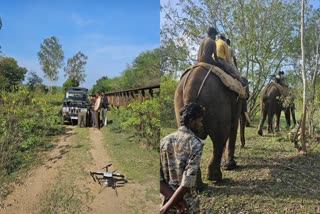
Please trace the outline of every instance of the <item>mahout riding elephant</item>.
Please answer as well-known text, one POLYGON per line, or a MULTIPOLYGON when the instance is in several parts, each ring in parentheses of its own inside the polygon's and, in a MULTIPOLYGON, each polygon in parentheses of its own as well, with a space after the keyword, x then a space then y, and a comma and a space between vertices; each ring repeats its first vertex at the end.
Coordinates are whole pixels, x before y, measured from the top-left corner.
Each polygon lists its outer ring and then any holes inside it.
POLYGON ((268 133, 274 133, 273 126, 273 118, 275 114, 276 116, 275 132, 279 132, 279 125, 281 113, 282 109, 285 113, 285 115, 287 126, 291 127, 291 121, 290 116, 291 114, 294 125, 296 124, 295 112, 294 97, 289 93, 288 88, 285 87, 271 81, 262 91, 260 97, 260 104, 261 116, 258 128, 258 134, 262 136, 263 134, 262 128, 265 120, 268 115, 268 133))
POLYGON ((242 101, 246 100, 239 98, 238 94, 228 89, 216 75, 208 71, 208 69, 200 66, 190 70, 182 76, 176 88, 174 102, 175 100, 175 111, 178 124, 179 124, 180 118, 179 112, 184 105, 191 102, 196 102, 205 108, 205 117, 203 121, 204 128, 195 134, 202 139, 204 139, 209 135, 213 143, 213 152, 208 166, 207 179, 213 181, 222 181, 222 174, 220 166, 224 151, 224 165, 230 169, 237 167, 234 158, 234 154, 237 131, 241 108, 242 101), (226 145, 228 139, 228 144, 226 145))

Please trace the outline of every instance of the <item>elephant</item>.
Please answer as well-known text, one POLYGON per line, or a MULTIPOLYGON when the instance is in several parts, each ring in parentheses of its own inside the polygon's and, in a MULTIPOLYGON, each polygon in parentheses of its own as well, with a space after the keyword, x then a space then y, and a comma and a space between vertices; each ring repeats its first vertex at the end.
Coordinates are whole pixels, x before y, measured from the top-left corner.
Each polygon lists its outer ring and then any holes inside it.
MULTIPOLYGON (((208 68, 197 66, 184 73, 181 78, 176 88, 174 97, 175 111, 177 122, 179 125, 180 117, 179 111, 186 103, 195 102, 201 105, 205 108, 205 116, 203 120, 203 129, 196 133, 195 133, 199 138, 204 139, 209 135, 213 143, 213 152, 208 165, 208 169, 206 177, 209 180, 217 182, 222 180, 222 174, 220 166, 222 161, 227 169, 232 169, 236 167, 236 163, 234 159, 235 145, 237 133, 238 123, 240 117, 242 102, 246 100, 239 98, 238 94, 227 88, 222 82, 219 77, 212 73, 208 72, 208 68)), ((197 181, 197 185, 202 184, 201 171, 197 174, 201 176, 197 181)))
POLYGON ((287 87, 281 86, 277 83, 271 82, 262 90, 260 98, 260 106, 261 116, 258 128, 258 133, 261 137, 263 134, 262 128, 267 115, 268 117, 268 133, 274 133, 273 126, 273 118, 276 114, 276 124, 275 131, 278 132, 279 130, 279 126, 281 111, 284 110, 287 124, 290 128, 291 124, 290 116, 291 114, 294 125, 296 124, 295 112, 294 97, 287 91, 289 91, 287 87))
POLYGON ((248 86, 244 89, 246 90, 247 98, 246 99, 242 99, 240 100, 241 104, 241 108, 239 121, 240 127, 240 135, 241 147, 242 149, 245 145, 245 127, 250 125, 251 121, 247 111, 247 101, 250 95, 249 88, 249 83, 250 83, 246 78, 242 77, 242 81, 244 84, 248 86))

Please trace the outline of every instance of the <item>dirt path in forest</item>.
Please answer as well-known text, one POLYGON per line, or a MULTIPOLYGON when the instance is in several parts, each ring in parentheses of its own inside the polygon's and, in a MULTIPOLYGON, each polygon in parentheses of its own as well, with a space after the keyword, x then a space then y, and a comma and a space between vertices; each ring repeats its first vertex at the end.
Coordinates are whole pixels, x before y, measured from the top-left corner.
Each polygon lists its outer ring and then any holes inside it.
MULTIPOLYGON (((145 187, 139 184, 134 183, 130 181, 123 187, 117 188, 118 196, 112 188, 107 188, 103 190, 99 195, 98 193, 100 186, 92 182, 91 183, 91 187, 92 191, 96 193, 96 197, 93 202, 89 205, 92 210, 92 213, 154 213, 158 211, 158 206, 146 201, 145 194, 145 187)), ((113 162, 107 155, 107 153, 103 144, 103 137, 102 133, 98 130, 90 130, 90 139, 96 139, 92 146, 91 153, 93 160, 94 165, 93 168, 97 169, 101 169, 101 166, 105 166, 107 162, 113 162)), ((113 164, 111 170, 117 169, 117 166, 113 164)))
MULTIPOLYGON (((67 163, 67 152, 74 153, 74 143, 68 138, 72 135, 76 135, 74 127, 70 127, 68 132, 62 136, 56 147, 50 152, 49 157, 41 166, 31 171, 25 179, 16 184, 13 192, 2 203, 4 208, 0 209, 0 213, 40 213, 41 201, 44 197, 57 182, 61 182, 57 177, 67 163)), ((130 181, 123 187, 117 188, 118 197, 112 188, 106 188, 99 194, 100 187, 96 182, 95 184, 90 176, 86 176, 85 179, 79 179, 75 181, 75 185, 80 189, 87 189, 87 194, 91 197, 78 196, 86 209, 82 213, 92 213, 96 214, 103 213, 154 213, 158 211, 158 205, 146 200, 146 187, 130 181)), ((89 151, 92 161, 80 167, 88 172, 95 170, 100 170, 108 161, 113 163, 111 170, 117 169, 117 167, 108 156, 104 145, 105 141, 100 130, 93 129, 89 129, 89 139, 91 146, 89 151)), ((80 194, 78 191, 74 194, 80 194)))

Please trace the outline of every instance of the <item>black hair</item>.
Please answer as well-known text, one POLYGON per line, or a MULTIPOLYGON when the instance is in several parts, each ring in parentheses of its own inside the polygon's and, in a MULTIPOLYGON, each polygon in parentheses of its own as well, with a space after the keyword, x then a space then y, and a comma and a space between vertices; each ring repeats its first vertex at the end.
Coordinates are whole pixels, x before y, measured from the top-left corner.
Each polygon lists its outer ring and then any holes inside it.
POLYGON ((230 46, 231 43, 230 39, 227 39, 226 43, 230 46))
POLYGON ((218 31, 213 27, 209 27, 207 31, 207 34, 210 35, 218 34, 218 31))
POLYGON ((182 107, 182 108, 180 111, 180 125, 183 126, 189 127, 190 118, 194 120, 200 117, 204 116, 205 110, 202 106, 196 103, 191 102, 191 103, 188 104, 182 107))

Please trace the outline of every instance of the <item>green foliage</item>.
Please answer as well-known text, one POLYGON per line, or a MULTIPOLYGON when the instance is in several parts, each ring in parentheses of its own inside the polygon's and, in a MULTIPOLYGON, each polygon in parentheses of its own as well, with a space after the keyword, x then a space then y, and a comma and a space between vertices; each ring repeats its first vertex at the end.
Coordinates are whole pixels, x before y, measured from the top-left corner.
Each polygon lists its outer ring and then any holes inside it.
POLYGON ((114 122, 113 127, 121 130, 121 131, 133 128, 137 131, 141 137, 145 139, 144 142, 149 146, 153 148, 158 148, 159 137, 160 133, 160 107, 158 98, 154 98, 151 100, 146 100, 140 104, 140 101, 134 101, 133 103, 129 104, 127 108, 121 107, 113 112, 113 114, 117 115, 114 122))
POLYGON ((68 65, 64 68, 65 74, 65 76, 68 76, 68 78, 79 84, 83 82, 84 82, 86 76, 85 73, 84 66, 86 65, 88 57, 81 52, 79 51, 78 53, 73 56, 71 57, 73 58, 68 59, 67 64, 68 65))
POLYGON ((104 76, 97 80, 96 83, 91 90, 91 94, 95 94, 97 92, 104 91, 106 92, 116 90, 119 88, 119 84, 113 85, 112 84, 116 83, 116 79, 120 79, 118 78, 113 78, 112 80, 110 79, 106 76, 104 76))
MULTIPOLYGON (((46 136, 61 133, 61 128, 57 126, 57 122, 59 119, 58 113, 60 106, 54 106, 44 94, 36 91, 34 92, 29 91, 27 87, 21 87, 14 93, 10 93, 2 91, 0 94, 2 105, 0 105, 0 113, 2 116, 0 119, 0 173, 10 173, 17 169, 25 157, 23 153, 43 144, 43 141, 46 136)), ((51 96, 50 99, 61 99, 59 94, 56 98, 51 96)))
POLYGON ((70 79, 68 79, 64 82, 62 87, 63 89, 64 92, 68 87, 77 87, 79 86, 79 82, 75 80, 68 78, 70 79))
MULTIPOLYGON (((185 65, 193 63, 196 59, 196 55, 201 39, 205 36, 208 26, 214 26, 221 32, 225 32, 227 36, 231 39, 233 45, 236 50, 238 66, 241 74, 251 80, 250 88, 251 96, 248 102, 249 111, 255 114, 259 109, 259 95, 261 90, 270 80, 272 75, 281 70, 288 72, 294 70, 294 76, 299 77, 300 46, 299 21, 300 6, 298 2, 293 0, 285 1, 274 0, 266 1, 262 0, 254 1, 240 1, 226 0, 222 5, 220 1, 215 0, 211 1, 202 0, 196 2, 188 0, 180 0, 177 4, 161 3, 161 9, 164 19, 161 26, 161 61, 162 59, 161 71, 172 73, 183 70, 185 65), (299 66, 292 66, 295 64, 299 66)), ((307 16, 309 21, 306 25, 306 29, 310 29, 309 37, 314 37, 306 39, 309 43, 313 44, 313 51, 316 47, 314 43, 318 34, 313 32, 317 29, 311 20, 317 20, 317 18, 311 19, 313 13, 311 11, 307 16)))
MULTIPOLYGON (((171 39, 163 40, 161 42, 160 50, 161 64, 160 71, 161 75, 165 75, 167 73, 174 75, 175 74, 179 71, 184 70, 192 64, 192 62, 190 59, 188 48, 185 41, 179 39, 175 41, 174 40, 170 38, 171 39)), ((161 30, 164 31, 164 29, 161 30)))
POLYGON ((44 92, 43 88, 44 90, 43 80, 35 73, 37 72, 30 72, 28 79, 27 86, 28 84, 29 90, 33 91, 38 88, 39 89, 43 90, 44 92))
POLYGON ((160 93, 161 111, 160 115, 161 121, 161 127, 169 127, 173 128, 177 126, 175 118, 174 103, 174 95, 177 84, 177 81, 170 75, 166 75, 163 77, 161 77, 161 88, 160 93))
POLYGON ((16 60, 14 58, 10 57, 5 57, 0 60, 0 78, 1 86, 0 84, 1 89, 8 91, 13 91, 24 79, 27 72, 27 69, 23 67, 19 67, 16 60))
POLYGON ((122 76, 123 80, 122 85, 122 89, 126 89, 131 88, 147 86, 158 84, 159 84, 160 78, 160 50, 161 49, 157 48, 155 50, 142 52, 138 57, 136 57, 131 66, 128 66, 126 70, 123 71, 122 76))
POLYGON ((38 53, 38 59, 42 69, 45 75, 49 80, 50 84, 50 89, 52 85, 52 82, 58 80, 58 71, 63 65, 64 54, 62 49, 62 45, 60 44, 58 39, 54 36, 49 37, 51 38, 46 38, 40 46, 40 50, 38 53))
POLYGON ((155 50, 142 52, 139 56, 136 57, 132 64, 127 66, 127 68, 123 71, 121 76, 110 79, 106 76, 99 79, 96 83, 91 90, 91 93, 95 93, 95 92, 103 90, 107 92, 112 91, 118 90, 122 90, 132 88, 148 86, 159 84, 160 80, 160 72, 159 74, 160 66, 160 49, 156 48, 155 50))

